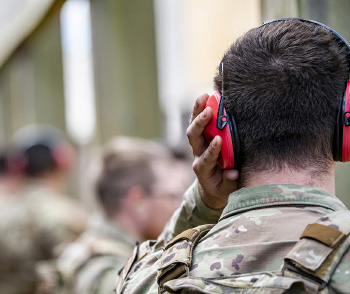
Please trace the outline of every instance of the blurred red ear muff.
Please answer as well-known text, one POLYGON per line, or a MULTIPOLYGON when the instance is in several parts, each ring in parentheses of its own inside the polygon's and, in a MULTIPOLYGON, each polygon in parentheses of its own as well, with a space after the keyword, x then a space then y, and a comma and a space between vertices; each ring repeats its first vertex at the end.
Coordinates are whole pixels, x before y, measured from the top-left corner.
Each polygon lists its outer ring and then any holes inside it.
POLYGON ((28 161, 25 155, 21 154, 17 153, 19 154, 10 154, 8 157, 7 161, 8 169, 9 173, 13 175, 17 175, 25 173, 26 168, 28 163, 28 161))
POLYGON ((203 133, 205 138, 208 143, 212 141, 215 136, 219 135, 222 140, 222 146, 220 154, 218 159, 218 163, 222 169, 237 169, 239 166, 239 144, 236 125, 234 120, 231 116, 227 115, 226 111, 223 107, 223 100, 219 92, 215 91, 213 95, 208 98, 207 102, 206 107, 211 107, 213 111, 213 116, 205 128, 203 133), (220 114, 220 104, 222 104, 222 111, 220 114))
POLYGON ((75 153, 73 149, 70 145, 65 143, 61 143, 52 150, 52 155, 56 164, 58 168, 63 169, 68 169, 72 166, 74 165, 75 159, 75 153))

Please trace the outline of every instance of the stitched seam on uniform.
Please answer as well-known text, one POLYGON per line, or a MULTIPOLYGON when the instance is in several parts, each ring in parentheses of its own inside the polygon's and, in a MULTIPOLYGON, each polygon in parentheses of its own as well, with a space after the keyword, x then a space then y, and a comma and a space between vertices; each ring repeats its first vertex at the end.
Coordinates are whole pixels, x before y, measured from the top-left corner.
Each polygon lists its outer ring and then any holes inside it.
POLYGON ((230 215, 248 210, 265 207, 281 205, 285 206, 289 205, 307 205, 323 207, 333 210, 347 210, 347 208, 333 195, 326 191, 315 187, 289 184, 283 184, 279 185, 271 185, 259 186, 259 189, 252 187, 243 188, 231 194, 228 200, 228 204, 222 214, 220 220, 230 215), (286 191, 281 190, 285 187, 286 191), (297 194, 300 192, 301 196, 297 194))
MULTIPOLYGON (((334 208, 328 205, 324 205, 323 203, 319 203, 300 201, 293 201, 292 203, 289 201, 284 201, 286 202, 280 201, 279 202, 275 201, 277 202, 265 203, 267 204, 248 205, 244 207, 236 209, 229 209, 229 212, 228 212, 224 214, 220 217, 219 222, 224 219, 228 217, 230 217, 236 214, 255 209, 273 207, 277 206, 284 207, 289 207, 306 206, 310 206, 321 207, 329 209, 333 211, 334 211, 334 208)), ((229 205, 227 207, 231 208, 229 205)))

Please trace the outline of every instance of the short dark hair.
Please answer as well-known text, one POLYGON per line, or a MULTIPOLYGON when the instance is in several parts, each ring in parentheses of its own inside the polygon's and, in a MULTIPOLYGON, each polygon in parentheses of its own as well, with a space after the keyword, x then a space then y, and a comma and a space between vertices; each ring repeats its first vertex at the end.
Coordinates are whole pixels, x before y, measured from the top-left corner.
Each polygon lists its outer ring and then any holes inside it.
POLYGON ((151 159, 141 155, 133 154, 132 156, 128 156, 125 154, 111 154, 104 158, 103 169, 97 181, 96 190, 99 201, 108 216, 113 216, 120 206, 120 202, 127 193, 130 188, 134 186, 138 186, 144 189, 148 193, 150 193, 153 182, 154 184, 155 178, 151 166, 151 159))
POLYGON ((167 148, 153 141, 139 138, 127 137, 117 137, 109 142, 106 146, 103 152, 100 168, 98 172, 96 184, 96 190, 97 198, 106 214, 110 217, 116 213, 120 207, 120 203, 131 187, 138 186, 144 189, 146 193, 151 194, 153 186, 156 180, 156 176, 154 172, 154 162, 161 159, 170 157, 170 153, 167 148))
MULTIPOLYGON (((233 44, 223 57, 225 106, 228 113, 233 115, 236 121, 241 145, 243 163, 241 177, 253 171, 279 170, 286 166, 295 169, 302 169, 310 165, 318 172, 326 172, 333 159, 332 152, 332 144, 339 104, 345 89, 348 75, 348 62, 345 46, 341 46, 330 31, 322 26, 294 19, 275 22, 250 30, 233 44)), ((221 72, 214 77, 214 85, 217 90, 221 90, 222 81, 221 72)))

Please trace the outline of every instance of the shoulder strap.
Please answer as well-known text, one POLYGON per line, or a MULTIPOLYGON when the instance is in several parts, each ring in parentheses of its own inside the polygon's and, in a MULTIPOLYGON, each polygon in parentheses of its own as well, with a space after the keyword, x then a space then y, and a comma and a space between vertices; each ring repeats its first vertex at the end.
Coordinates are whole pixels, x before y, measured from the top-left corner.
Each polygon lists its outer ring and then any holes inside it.
POLYGON ((283 275, 289 277, 295 277, 303 280, 310 293, 315 293, 325 288, 342 257, 350 247, 350 211, 337 211, 323 216, 314 223, 308 225, 300 237, 300 239, 290 252, 287 255, 284 260, 283 275))
POLYGON ((159 286, 158 288, 160 293, 164 292, 163 285, 167 282, 171 280, 182 278, 188 276, 189 269, 192 263, 192 253, 195 246, 201 238, 211 230, 214 225, 203 225, 198 227, 186 230, 177 236, 167 244, 164 248, 164 252, 160 260, 160 267, 158 268, 157 281, 159 286))

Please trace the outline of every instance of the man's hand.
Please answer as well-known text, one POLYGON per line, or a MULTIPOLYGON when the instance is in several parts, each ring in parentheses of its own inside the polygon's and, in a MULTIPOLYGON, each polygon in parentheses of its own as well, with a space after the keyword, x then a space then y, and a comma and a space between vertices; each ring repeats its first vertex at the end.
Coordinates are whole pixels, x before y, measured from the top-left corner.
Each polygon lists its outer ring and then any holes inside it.
POLYGON ((199 193, 204 203, 209 207, 217 209, 222 208, 226 205, 229 194, 237 189, 237 180, 239 175, 237 170, 223 170, 217 163, 222 144, 222 140, 220 136, 216 136, 209 145, 206 141, 203 135, 203 130, 210 120, 213 114, 211 107, 204 108, 209 97, 206 93, 197 98, 190 121, 190 124, 187 130, 187 137, 192 148, 195 159, 193 165, 193 169, 197 176, 199 184, 199 193))

